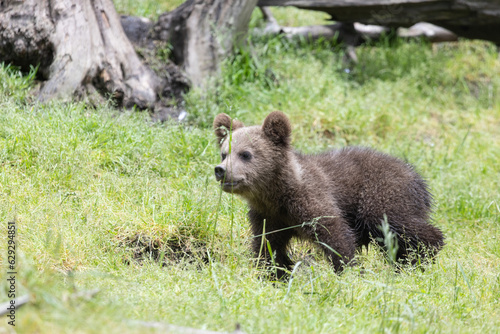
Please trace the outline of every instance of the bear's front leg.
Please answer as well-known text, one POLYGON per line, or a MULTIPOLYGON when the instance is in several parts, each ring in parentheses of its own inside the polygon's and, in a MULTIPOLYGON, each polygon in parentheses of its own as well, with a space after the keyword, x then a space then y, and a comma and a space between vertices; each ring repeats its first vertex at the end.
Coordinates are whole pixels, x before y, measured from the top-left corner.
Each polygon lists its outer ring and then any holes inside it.
POLYGON ((333 265, 336 272, 340 273, 345 265, 350 264, 354 257, 356 246, 356 239, 355 234, 345 220, 337 216, 323 216, 323 217, 313 219, 303 225, 302 229, 309 239, 320 246, 329 260, 333 265))
POLYGON ((288 233, 278 232, 274 234, 269 234, 264 237, 260 235, 255 236, 252 243, 254 253, 258 258, 262 260, 267 267, 273 266, 273 258, 276 269, 276 278, 280 279, 287 274, 287 272, 292 268, 293 264, 287 253, 287 245, 292 236, 288 233), (268 251, 270 246, 272 254, 268 251), (269 242, 269 245, 266 243, 269 242))
POLYGON ((294 264, 287 254, 287 247, 293 235, 292 230, 281 230, 285 227, 277 221, 268 220, 251 209, 249 215, 253 234, 252 247, 256 257, 263 260, 266 266, 269 267, 273 265, 273 257, 276 268, 276 277, 279 279, 286 275, 288 269, 289 271, 294 264), (271 249, 271 254, 269 251, 268 242, 271 249))

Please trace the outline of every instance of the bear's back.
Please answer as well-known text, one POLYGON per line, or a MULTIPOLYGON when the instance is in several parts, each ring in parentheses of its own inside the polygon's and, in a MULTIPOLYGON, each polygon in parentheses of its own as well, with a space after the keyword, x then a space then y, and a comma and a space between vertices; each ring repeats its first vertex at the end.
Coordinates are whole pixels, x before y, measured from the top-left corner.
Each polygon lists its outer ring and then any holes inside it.
MULTIPOLYGON (((319 166, 329 181, 328 188, 332 197, 339 207, 344 217, 357 231, 376 232, 385 215, 393 226, 404 225, 409 221, 427 221, 431 210, 431 196, 425 182, 412 166, 399 159, 371 149, 358 147, 351 147, 308 156, 302 155, 301 161, 305 169, 310 165, 319 166)), ((368 234, 361 236, 362 244, 367 244, 369 237, 368 234)))

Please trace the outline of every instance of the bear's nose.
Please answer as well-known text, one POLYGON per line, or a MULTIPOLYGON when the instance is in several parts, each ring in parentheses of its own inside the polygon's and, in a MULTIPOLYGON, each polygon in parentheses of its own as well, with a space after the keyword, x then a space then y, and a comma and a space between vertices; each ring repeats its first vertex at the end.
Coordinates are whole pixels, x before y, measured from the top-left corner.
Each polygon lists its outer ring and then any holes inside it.
POLYGON ((224 179, 226 171, 224 167, 220 166, 216 166, 215 169, 215 176, 217 181, 220 181, 224 179))

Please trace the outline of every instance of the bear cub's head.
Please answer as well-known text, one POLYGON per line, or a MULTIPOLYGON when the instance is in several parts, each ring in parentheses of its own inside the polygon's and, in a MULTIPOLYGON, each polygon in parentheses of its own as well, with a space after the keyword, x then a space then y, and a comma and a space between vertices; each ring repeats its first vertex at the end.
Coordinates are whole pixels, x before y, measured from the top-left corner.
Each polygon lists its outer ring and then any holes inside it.
POLYGON ((254 195, 266 190, 272 180, 276 178, 281 169, 285 166, 290 149, 291 125, 286 115, 279 111, 274 111, 267 116, 262 126, 252 126, 246 127, 239 121, 231 119, 227 114, 221 113, 215 117, 213 125, 221 153, 221 163, 215 167, 215 178, 221 183, 221 187, 224 191, 238 194, 247 197, 254 195))

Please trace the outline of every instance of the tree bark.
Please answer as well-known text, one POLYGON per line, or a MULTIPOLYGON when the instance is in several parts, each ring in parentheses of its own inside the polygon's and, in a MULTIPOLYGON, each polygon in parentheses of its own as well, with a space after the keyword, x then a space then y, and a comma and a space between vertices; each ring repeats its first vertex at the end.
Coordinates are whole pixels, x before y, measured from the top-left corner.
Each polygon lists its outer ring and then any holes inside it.
POLYGON ((221 60, 231 53, 234 45, 240 43, 246 35, 251 14, 257 3, 257 0, 188 0, 172 12, 162 14, 153 29, 150 37, 155 40, 169 42, 173 49, 173 61, 184 69, 187 75, 195 86, 203 86, 206 79, 217 73, 221 60))
POLYGON ((189 0, 172 12, 163 14, 156 24, 141 19, 118 16, 111 0, 0 0, 0 60, 19 66, 26 71, 32 66, 39 65, 39 78, 44 79, 38 97, 41 102, 54 98, 91 97, 98 96, 99 101, 110 96, 119 107, 146 109, 163 112, 171 97, 178 98, 191 85, 175 64, 159 64, 159 60, 155 58, 158 44, 162 48, 169 42, 173 47, 172 57, 180 65, 194 85, 202 86, 205 79, 217 73, 221 61, 231 52, 235 42, 240 42, 247 32, 249 19, 258 0, 189 0), (139 58, 127 35, 140 50, 143 59, 139 58))
POLYGON ((299 8, 323 11, 329 13, 333 20, 343 22, 358 22, 366 24, 394 27, 408 27, 419 22, 428 22, 448 29, 460 36, 488 40, 500 44, 500 2, 496 0, 259 0, 258 6, 295 6, 299 8))
POLYGON ((119 106, 130 107, 136 105, 139 109, 152 108, 157 100, 161 81, 149 68, 143 65, 123 31, 120 21, 111 0, 27 0, 3 2, 0 8, 0 58, 26 68, 30 64, 40 63, 40 71, 47 80, 40 89, 39 100, 44 101, 54 98, 65 98, 73 96, 82 96, 99 92, 104 96, 109 95, 119 106))
MULTIPOLYGON (((260 7, 267 25, 262 29, 256 28, 254 33, 261 35, 275 35, 280 34, 290 39, 299 38, 304 38, 314 40, 320 39, 331 40, 344 43, 348 46, 355 46, 367 40, 377 40, 390 31, 390 28, 376 25, 366 25, 358 22, 352 23, 338 23, 327 25, 318 25, 295 27, 280 26, 272 14, 268 7, 260 7)), ((397 33, 399 37, 408 38, 419 38, 423 37, 432 42, 457 41, 457 36, 448 30, 429 23, 420 22, 407 29, 400 28, 397 33)), ((348 56, 356 62, 356 57, 352 53, 348 56)), ((348 52, 353 52, 349 49, 348 52)))

